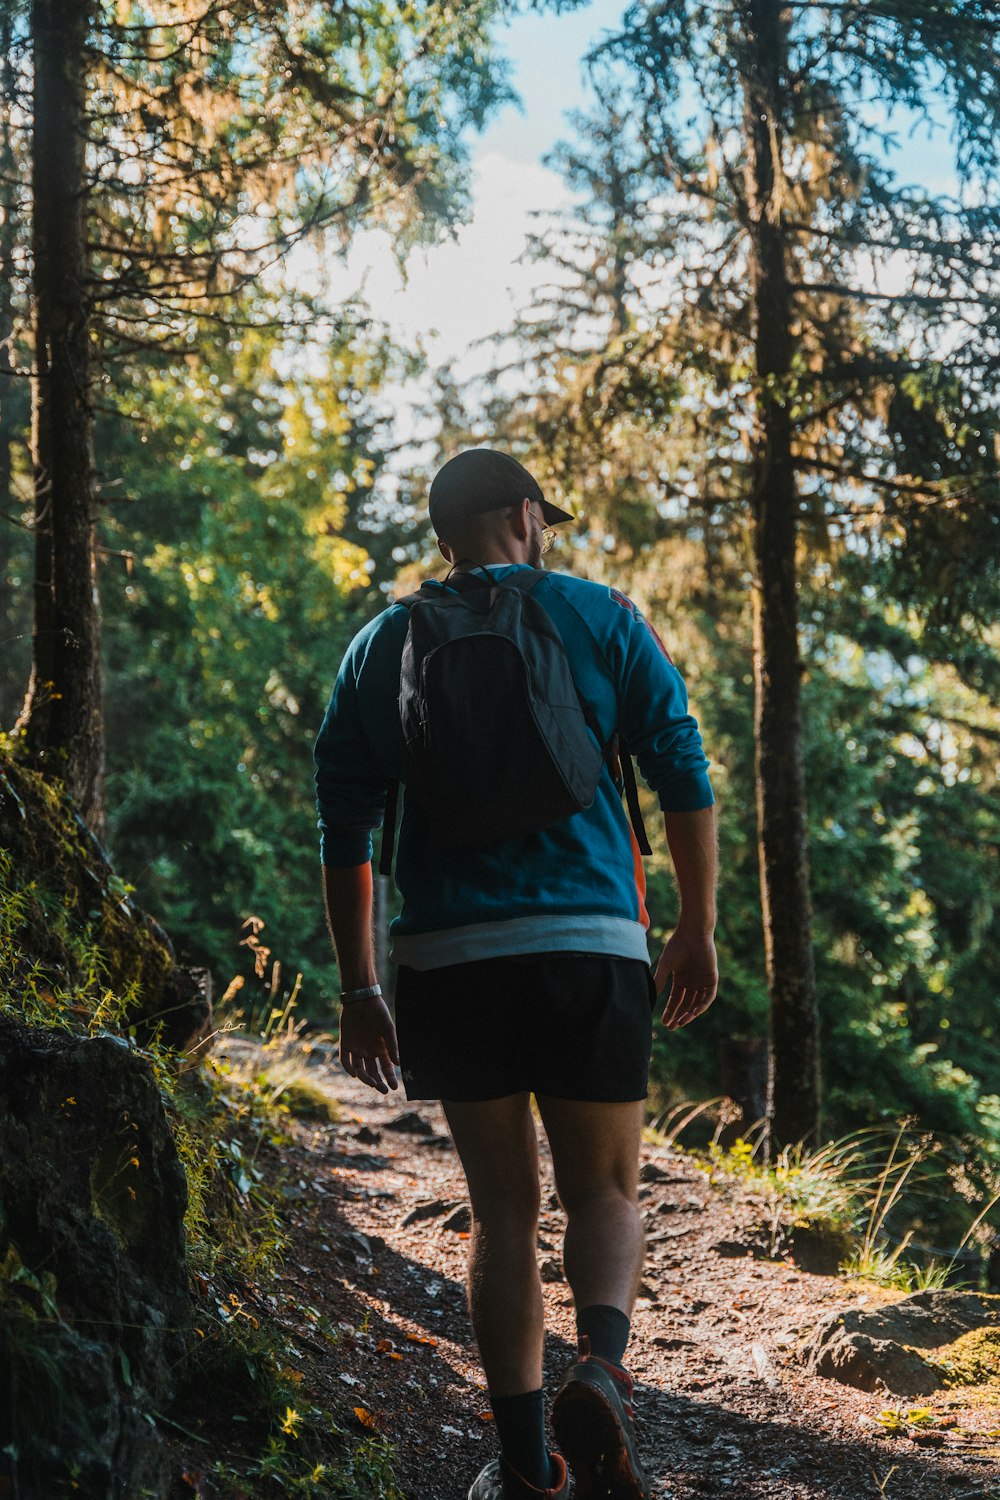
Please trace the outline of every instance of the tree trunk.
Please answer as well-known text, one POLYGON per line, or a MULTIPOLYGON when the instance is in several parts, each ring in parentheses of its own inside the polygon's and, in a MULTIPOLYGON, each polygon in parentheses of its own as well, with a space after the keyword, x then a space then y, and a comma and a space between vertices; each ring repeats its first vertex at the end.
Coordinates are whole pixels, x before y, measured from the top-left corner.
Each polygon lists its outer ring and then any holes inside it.
POLYGON ((35 489, 35 613, 32 674, 22 718, 28 750, 35 761, 63 779, 86 821, 97 831, 101 826, 104 753, 100 677, 100 620, 95 561, 95 521, 86 236, 86 49, 92 0, 33 0, 31 15, 34 70, 32 170, 33 218, 33 294, 35 318, 35 373, 33 385, 32 436, 35 489))
POLYGON ((767 977, 771 1002, 771 1045, 769 1115, 771 1149, 817 1138, 820 1106, 819 1029, 812 946, 803 757, 796 586, 797 483, 792 451, 792 424, 785 397, 792 352, 792 307, 782 217, 780 94, 786 42, 779 0, 750 0, 747 7, 745 87, 747 148, 745 178, 750 227, 757 391, 756 423, 753 438, 753 606, 757 814, 767 977))
POLYGON ((14 16, 10 10, 0 12, 0 728, 9 726, 14 716, 13 707, 24 691, 25 676, 17 677, 22 634, 12 578, 17 570, 15 518, 20 507, 14 491, 12 454, 24 426, 22 382, 15 373, 17 362, 15 343, 15 264, 19 227, 18 160, 15 150, 12 117, 15 106, 16 75, 13 52, 14 16))

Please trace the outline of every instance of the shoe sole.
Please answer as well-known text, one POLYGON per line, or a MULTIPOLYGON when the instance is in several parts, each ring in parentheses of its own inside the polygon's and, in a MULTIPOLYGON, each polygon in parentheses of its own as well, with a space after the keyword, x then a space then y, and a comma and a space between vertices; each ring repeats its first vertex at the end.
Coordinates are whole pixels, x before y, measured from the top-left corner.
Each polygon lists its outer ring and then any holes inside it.
POLYGON ((619 1418, 608 1398, 597 1386, 581 1380, 573 1380, 559 1392, 553 1407, 552 1425, 559 1446, 573 1473, 577 1500, 649 1500, 649 1491, 644 1477, 631 1459, 619 1418))

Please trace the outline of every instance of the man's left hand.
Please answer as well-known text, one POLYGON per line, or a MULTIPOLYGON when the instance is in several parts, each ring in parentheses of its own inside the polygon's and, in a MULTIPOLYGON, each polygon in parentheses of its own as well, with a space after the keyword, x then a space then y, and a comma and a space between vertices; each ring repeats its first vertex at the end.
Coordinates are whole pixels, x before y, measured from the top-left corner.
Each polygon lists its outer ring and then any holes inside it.
POLYGON ((662 1015, 663 1024, 669 1029, 676 1029, 687 1024, 708 1009, 716 997, 719 975, 714 939, 712 933, 688 933, 679 926, 665 945, 655 973, 655 982, 658 995, 666 986, 669 977, 672 981, 662 1015))

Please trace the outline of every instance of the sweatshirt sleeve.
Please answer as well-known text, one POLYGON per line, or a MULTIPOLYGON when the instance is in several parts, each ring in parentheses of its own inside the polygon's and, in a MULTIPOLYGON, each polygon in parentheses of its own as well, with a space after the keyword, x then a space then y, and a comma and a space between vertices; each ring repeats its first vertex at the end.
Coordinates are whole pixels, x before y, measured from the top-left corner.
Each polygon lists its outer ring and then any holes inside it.
POLYGON ((353 867, 368 862, 372 856, 372 830, 382 824, 389 781, 373 749, 361 717, 358 690, 358 671, 364 656, 364 632, 352 644, 343 660, 314 749, 321 863, 326 866, 353 867))
POLYGON ((612 597, 619 610, 616 633, 620 659, 620 715, 622 731, 647 783, 657 795, 663 812, 693 811, 711 806, 715 800, 708 772, 708 763, 696 720, 689 712, 685 683, 658 635, 630 599, 612 589, 612 597))

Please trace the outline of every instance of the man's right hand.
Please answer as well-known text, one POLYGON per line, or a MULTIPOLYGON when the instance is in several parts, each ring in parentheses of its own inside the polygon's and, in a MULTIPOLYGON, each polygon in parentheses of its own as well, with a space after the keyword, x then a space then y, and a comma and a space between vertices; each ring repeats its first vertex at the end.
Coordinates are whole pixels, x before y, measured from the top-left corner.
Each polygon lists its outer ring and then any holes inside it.
POLYGON ((395 1027, 384 998, 355 1001, 343 1007, 340 1026, 340 1060, 346 1072, 383 1094, 398 1087, 395 1069, 399 1064, 395 1027))
POLYGON ((708 1009, 716 997, 719 974, 713 933, 687 933, 679 926, 665 945, 655 972, 655 983, 658 996, 667 985, 668 978, 673 978, 662 1015, 663 1025, 672 1030, 684 1026, 708 1009))

